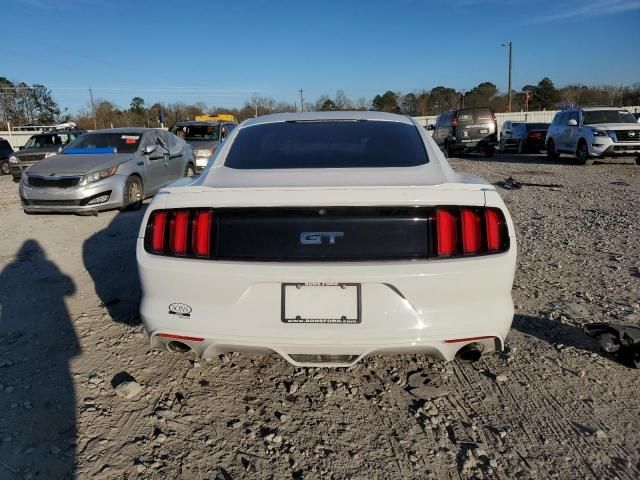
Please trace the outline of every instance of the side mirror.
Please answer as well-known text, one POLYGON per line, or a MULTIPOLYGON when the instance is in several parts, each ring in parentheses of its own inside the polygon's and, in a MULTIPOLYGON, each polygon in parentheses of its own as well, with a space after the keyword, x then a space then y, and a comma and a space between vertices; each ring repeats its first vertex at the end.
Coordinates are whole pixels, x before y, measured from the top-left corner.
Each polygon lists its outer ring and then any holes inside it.
POLYGON ((567 123, 568 126, 577 126, 578 124, 578 122, 574 119, 570 119, 567 123))
POLYGON ((157 146, 155 145, 149 145, 145 146, 142 153, 144 154, 142 155, 148 155, 154 152, 157 148, 157 146))

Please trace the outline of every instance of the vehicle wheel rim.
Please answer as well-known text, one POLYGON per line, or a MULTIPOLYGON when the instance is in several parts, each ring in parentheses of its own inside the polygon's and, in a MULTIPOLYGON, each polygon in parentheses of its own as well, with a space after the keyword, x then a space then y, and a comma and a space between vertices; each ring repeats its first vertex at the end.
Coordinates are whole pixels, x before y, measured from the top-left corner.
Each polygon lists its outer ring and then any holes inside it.
POLYGON ((191 167, 187 167, 187 177, 191 177, 194 176, 195 173, 193 168, 191 167))
POLYGON ((1 170, 3 174, 8 175, 10 172, 10 167, 8 163, 7 162, 3 162, 0 166, 1 170))
POLYGON ((140 201, 141 194, 141 190, 139 184, 136 182, 134 182, 130 185, 129 190, 129 203, 135 203, 139 201, 140 201))

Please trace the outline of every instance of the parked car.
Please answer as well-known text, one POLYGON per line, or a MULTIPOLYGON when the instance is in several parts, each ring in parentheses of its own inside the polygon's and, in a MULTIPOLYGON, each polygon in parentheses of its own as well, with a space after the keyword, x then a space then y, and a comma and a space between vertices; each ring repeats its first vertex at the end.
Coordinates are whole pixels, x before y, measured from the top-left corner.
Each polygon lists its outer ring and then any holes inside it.
POLYGON ((501 151, 514 150, 521 154, 527 152, 537 152, 545 147, 545 143, 546 135, 549 123, 519 123, 510 132, 509 138, 501 139, 501 151))
POLYGON ((503 122, 499 135, 499 149, 502 150, 504 149, 504 142, 509 140, 511 137, 513 129, 524 122, 514 122, 510 120, 503 122))
POLYGON ((177 123, 171 131, 191 145, 195 155, 195 164, 198 172, 203 169, 219 145, 236 126, 236 124, 230 121, 225 122, 211 121, 182 121, 177 123))
POLYGON ((55 155, 61 149, 80 136, 85 133, 85 130, 61 130, 42 133, 34 135, 27 140, 26 144, 11 156, 9 161, 11 174, 15 181, 19 181, 24 171, 28 168, 47 157, 55 155))
POLYGON ((547 154, 550 159, 557 159, 562 152, 575 155, 577 162, 581 164, 591 164, 595 158, 622 156, 628 156, 635 157, 640 164, 640 126, 633 115, 626 110, 614 107, 585 107, 565 110, 556 114, 548 130, 546 137, 547 154))
POLYGON ((182 140, 165 130, 144 128, 119 128, 94 131, 81 136, 56 155, 46 158, 27 170, 20 181, 19 192, 25 212, 70 212, 79 213, 118 208, 138 208, 144 198, 154 195, 159 189, 181 177, 195 175, 192 148, 182 140))
POLYGON ((193 350, 201 357, 212 357, 228 351, 276 352, 296 366, 347 366, 374 352, 420 353, 451 361, 455 356, 476 360, 482 352, 503 348, 514 313, 511 291, 516 259, 514 228, 507 209, 493 185, 478 178, 456 175, 422 125, 413 119, 388 113, 359 111, 287 113, 263 116, 245 121, 232 132, 203 173, 193 181, 176 181, 154 199, 145 213, 137 245, 137 260, 142 286, 141 316, 152 346, 178 352, 193 350))
POLYGON ((466 108, 445 113, 439 116, 436 122, 433 137, 436 143, 448 157, 458 154, 478 151, 482 152, 488 157, 493 156, 497 142, 497 126, 495 114, 490 108, 466 108))
POLYGON ((6 139, 0 138, 0 175, 8 175, 11 173, 10 170, 9 159, 13 153, 13 149, 10 144, 6 139))

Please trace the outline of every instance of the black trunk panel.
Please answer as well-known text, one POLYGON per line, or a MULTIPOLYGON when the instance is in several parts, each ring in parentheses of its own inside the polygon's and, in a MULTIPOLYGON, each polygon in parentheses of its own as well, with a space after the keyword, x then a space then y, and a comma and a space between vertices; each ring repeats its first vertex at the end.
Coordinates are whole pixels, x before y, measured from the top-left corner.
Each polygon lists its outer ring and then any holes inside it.
POLYGON ((369 259, 403 259, 426 258, 430 253, 429 239, 433 209, 421 207, 331 207, 327 208, 266 208, 244 209, 215 209, 217 229, 215 248, 218 259, 242 259, 264 261, 364 260, 369 259))

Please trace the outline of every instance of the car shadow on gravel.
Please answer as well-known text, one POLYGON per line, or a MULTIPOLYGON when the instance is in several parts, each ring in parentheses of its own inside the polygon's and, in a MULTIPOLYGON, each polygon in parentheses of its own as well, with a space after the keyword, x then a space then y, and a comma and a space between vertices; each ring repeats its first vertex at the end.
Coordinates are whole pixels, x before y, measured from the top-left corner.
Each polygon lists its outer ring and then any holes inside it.
POLYGON ((558 320, 552 320, 548 318, 516 314, 513 319, 512 328, 522 333, 536 337, 552 345, 563 345, 567 347, 571 347, 591 353, 600 353, 598 343, 592 338, 586 335, 581 328, 573 325, 563 323, 558 320))
POLYGON ((135 325, 140 324, 139 307, 141 299, 141 288, 138 275, 136 260, 136 241, 138 233, 147 205, 145 203, 142 208, 136 211, 119 212, 107 227, 97 232, 86 240, 83 245, 83 259, 85 268, 91 277, 102 306, 106 308, 113 321, 129 325, 135 325))
POLYGON ((0 397, 0 478, 75 478, 75 455, 77 437, 75 391, 70 369, 70 361, 80 353, 80 346, 64 298, 73 294, 76 288, 71 278, 63 273, 47 256, 37 240, 26 240, 11 263, 5 266, 0 273, 0 397))

